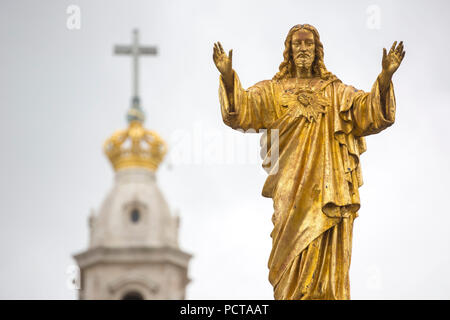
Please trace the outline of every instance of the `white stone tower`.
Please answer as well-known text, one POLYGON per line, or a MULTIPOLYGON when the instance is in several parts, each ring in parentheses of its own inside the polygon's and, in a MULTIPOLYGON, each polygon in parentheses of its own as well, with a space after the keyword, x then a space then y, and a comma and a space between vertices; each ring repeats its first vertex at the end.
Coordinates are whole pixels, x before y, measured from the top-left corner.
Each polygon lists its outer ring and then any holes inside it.
POLYGON ((116 48, 117 53, 131 53, 134 58, 134 94, 131 107, 127 115, 129 125, 127 129, 117 131, 105 142, 104 149, 115 171, 115 179, 113 187, 104 200, 98 212, 92 212, 89 218, 90 237, 89 248, 83 252, 74 256, 80 268, 80 284, 79 299, 184 299, 188 278, 188 265, 191 255, 181 251, 178 245, 178 237, 179 217, 172 215, 167 203, 157 185, 155 173, 166 152, 166 145, 156 132, 147 130, 143 126, 144 118, 137 90, 137 58, 139 54, 157 51, 153 48, 143 48, 138 46, 137 31, 135 31, 135 42, 130 48, 121 46, 116 48))

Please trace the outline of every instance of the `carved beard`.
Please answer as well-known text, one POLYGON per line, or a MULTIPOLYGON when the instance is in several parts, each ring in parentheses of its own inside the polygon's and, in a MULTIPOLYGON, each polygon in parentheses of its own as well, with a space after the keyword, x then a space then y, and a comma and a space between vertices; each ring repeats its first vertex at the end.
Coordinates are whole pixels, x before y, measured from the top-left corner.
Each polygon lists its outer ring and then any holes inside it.
POLYGON ((309 53, 303 53, 305 54, 300 54, 294 59, 295 65, 299 68, 301 68, 310 69, 313 63, 314 59, 314 55, 309 53))

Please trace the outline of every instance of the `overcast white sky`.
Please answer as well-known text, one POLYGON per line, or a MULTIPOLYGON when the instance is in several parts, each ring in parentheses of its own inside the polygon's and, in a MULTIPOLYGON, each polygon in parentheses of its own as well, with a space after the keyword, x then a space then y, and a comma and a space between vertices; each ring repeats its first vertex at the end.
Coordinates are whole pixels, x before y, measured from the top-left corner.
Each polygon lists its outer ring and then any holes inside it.
POLYGON ((450 210, 447 203, 450 177, 449 129, 450 109, 448 42, 450 5, 448 1, 86 1, 46 1, 2 0, 0 4, 0 196, 0 298, 51 299, 74 299, 77 293, 67 287, 67 268, 74 263, 72 254, 85 249, 88 241, 87 218, 91 208, 98 208, 113 182, 114 173, 102 151, 102 143, 116 130, 126 126, 125 117, 130 95, 130 59, 111 55, 113 44, 130 42, 132 28, 140 28, 142 43, 158 45, 160 56, 141 59, 141 97, 147 114, 146 126, 159 132, 173 150, 158 172, 159 184, 173 211, 179 208, 182 219, 180 242, 183 249, 194 254, 189 273, 192 280, 186 295, 191 299, 272 299, 272 289, 268 281, 267 261, 271 247, 272 200, 260 196, 266 175, 258 162, 223 161, 227 143, 240 140, 244 150, 259 145, 258 135, 243 135, 225 126, 221 118, 218 99, 218 73, 212 61, 212 44, 220 39, 226 50, 233 48, 233 63, 245 87, 273 76, 282 60, 283 42, 289 29, 297 23, 311 23, 319 30, 324 47, 326 67, 344 82, 368 91, 381 69, 382 48, 390 46, 394 40, 403 40, 407 54, 394 79, 398 117, 394 126, 367 139, 368 151, 361 157, 365 185, 360 189, 362 205, 359 218, 355 221, 351 277, 352 299, 424 299, 450 298, 450 210), (81 8, 81 30, 68 30, 66 9, 71 3, 81 8), (181 161, 175 155, 181 144, 180 135, 192 140, 192 158, 181 161), (379 29, 369 28, 371 16, 366 9, 375 4, 380 11, 379 29))

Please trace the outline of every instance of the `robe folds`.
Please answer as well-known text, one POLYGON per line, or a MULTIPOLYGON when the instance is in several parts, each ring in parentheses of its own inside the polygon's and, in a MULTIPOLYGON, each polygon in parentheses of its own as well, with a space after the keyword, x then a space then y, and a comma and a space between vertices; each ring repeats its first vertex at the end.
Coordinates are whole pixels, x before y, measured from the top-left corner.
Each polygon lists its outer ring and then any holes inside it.
POLYGON ((395 119, 395 98, 392 82, 385 96, 385 101, 381 101, 378 79, 369 93, 344 84, 336 78, 329 80, 321 80, 310 89, 323 105, 316 108, 315 118, 309 118, 300 110, 301 105, 285 101, 296 101, 295 90, 299 85, 290 80, 264 80, 244 91, 236 73, 234 73, 234 110, 230 113, 230 105, 223 79, 220 77, 219 94, 223 122, 234 129, 253 130, 267 129, 261 137, 261 145, 268 148, 262 167, 269 173, 262 190, 262 196, 273 198, 273 212, 272 250, 268 262, 270 282, 273 286, 275 299, 350 299, 348 275, 350 264, 353 221, 360 207, 359 188, 362 184, 360 156, 366 149, 364 136, 378 133, 393 124, 395 119), (278 143, 271 145, 271 135, 274 129, 278 130, 278 143), (278 158, 271 159, 272 148, 278 148, 278 158))

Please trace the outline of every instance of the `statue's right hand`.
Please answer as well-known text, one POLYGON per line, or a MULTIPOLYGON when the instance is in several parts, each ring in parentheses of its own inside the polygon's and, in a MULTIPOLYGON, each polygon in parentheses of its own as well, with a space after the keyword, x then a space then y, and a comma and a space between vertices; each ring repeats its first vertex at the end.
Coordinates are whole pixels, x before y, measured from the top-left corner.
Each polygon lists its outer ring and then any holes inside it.
POLYGON ((232 77, 232 50, 229 51, 229 55, 226 54, 220 42, 218 42, 214 44, 213 53, 213 59, 216 66, 219 71, 225 79, 231 79, 232 77))

